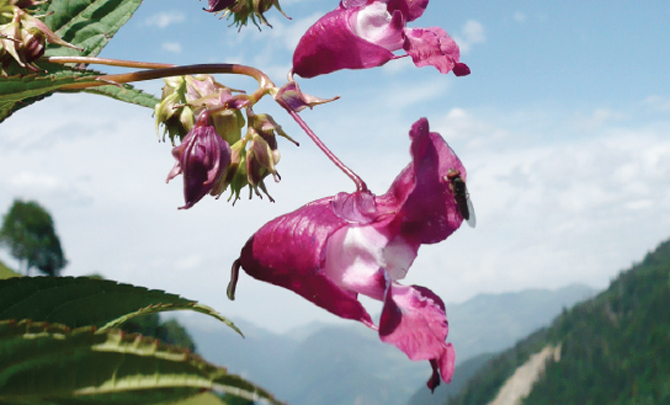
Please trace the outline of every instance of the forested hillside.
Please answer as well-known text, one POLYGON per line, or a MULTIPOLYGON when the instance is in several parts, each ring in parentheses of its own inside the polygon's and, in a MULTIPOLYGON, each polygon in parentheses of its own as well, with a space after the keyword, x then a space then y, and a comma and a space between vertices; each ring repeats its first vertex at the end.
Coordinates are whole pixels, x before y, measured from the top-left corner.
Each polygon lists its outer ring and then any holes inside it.
POLYGON ((491 361, 469 381, 458 396, 450 399, 449 404, 486 404, 494 398, 502 385, 529 357, 547 345, 561 345, 560 361, 548 363, 544 376, 535 384, 524 404, 558 403, 563 404, 653 404, 670 403, 670 241, 666 241, 629 270, 622 273, 613 281, 608 289, 595 298, 563 312, 549 328, 535 333, 491 361))

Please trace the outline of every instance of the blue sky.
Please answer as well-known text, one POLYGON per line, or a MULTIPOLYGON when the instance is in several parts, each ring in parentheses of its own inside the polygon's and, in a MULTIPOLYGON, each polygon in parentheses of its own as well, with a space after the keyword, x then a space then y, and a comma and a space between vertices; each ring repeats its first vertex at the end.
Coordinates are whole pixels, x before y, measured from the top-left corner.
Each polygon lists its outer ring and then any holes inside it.
MULTIPOLYGON (((462 48, 462 59, 474 72, 466 78, 440 74, 432 67, 416 68, 407 57, 367 71, 342 71, 308 80, 298 79, 304 91, 324 98, 339 95, 341 100, 301 114, 323 140, 378 193, 383 193, 409 159, 407 133, 412 123, 424 115, 459 155, 468 169, 468 186, 477 214, 477 229, 464 227, 442 244, 422 248, 405 282, 430 287, 447 302, 459 302, 483 292, 503 292, 535 287, 555 288, 579 281, 600 288, 670 234, 670 82, 667 71, 670 60, 670 29, 667 25, 668 2, 556 2, 516 1, 443 2, 432 0, 425 14, 410 26, 441 26, 457 39, 462 48)), ((0 211, 5 212, 13 198, 36 199, 52 212, 70 264, 64 274, 77 275, 97 272, 122 281, 167 290, 203 302, 232 317, 242 317, 279 331, 315 320, 334 322, 336 318, 289 292, 243 277, 235 303, 224 299, 229 267, 246 239, 262 224, 313 199, 353 189, 353 185, 321 155, 285 113, 268 101, 261 102, 254 111, 270 113, 302 146, 280 141, 282 182, 268 186, 277 203, 241 200, 233 207, 224 200, 204 200, 188 212, 176 210, 182 203, 180 178, 165 186, 165 179, 173 164, 169 145, 157 142, 150 110, 85 95, 60 95, 18 112, 0 126, 0 211)), ((277 85, 283 83, 296 42, 310 24, 337 5, 335 1, 282 1, 291 22, 275 11, 267 12, 274 29, 247 27, 239 33, 225 21, 202 11, 205 2, 174 0, 147 0, 100 56, 124 59, 177 63, 235 62, 253 65, 267 72, 277 85)), ((253 91, 253 80, 218 76, 222 84, 253 91)), ((153 82, 141 86, 157 95, 163 83, 153 82)), ((0 257, 11 264, 11 259, 2 251, 0 257)), ((373 314, 381 308, 370 303, 373 314)))

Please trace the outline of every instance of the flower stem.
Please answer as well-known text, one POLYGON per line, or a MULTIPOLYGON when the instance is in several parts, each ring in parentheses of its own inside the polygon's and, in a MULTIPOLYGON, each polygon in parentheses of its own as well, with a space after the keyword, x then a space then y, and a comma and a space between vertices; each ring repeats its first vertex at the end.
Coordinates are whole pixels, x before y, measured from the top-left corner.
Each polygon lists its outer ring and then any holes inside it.
POLYGON ((200 74, 239 74, 252 77, 258 82, 259 88, 249 96, 256 102, 271 89, 275 87, 274 83, 261 71, 253 67, 236 64, 201 64, 178 66, 170 64, 152 63, 90 57, 50 57, 45 60, 51 63, 64 64, 68 63, 87 64, 98 64, 133 68, 148 69, 122 74, 96 76, 96 82, 78 83, 60 87, 64 90, 73 90, 112 84, 120 84, 158 79, 167 77, 200 74))
POLYGON ((352 170, 348 167, 331 151, 328 148, 296 112, 290 106, 279 100, 276 101, 284 108, 312 140, 334 164, 348 176, 356 185, 357 191, 362 192, 368 191, 366 183, 352 170))

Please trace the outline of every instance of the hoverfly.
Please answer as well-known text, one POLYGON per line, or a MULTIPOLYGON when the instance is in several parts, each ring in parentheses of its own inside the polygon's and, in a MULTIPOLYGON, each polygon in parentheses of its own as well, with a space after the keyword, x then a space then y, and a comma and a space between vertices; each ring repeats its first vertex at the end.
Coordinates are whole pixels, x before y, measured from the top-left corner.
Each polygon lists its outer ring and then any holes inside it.
POLYGON ((453 194, 459 211, 461 215, 467 222, 469 226, 474 228, 476 225, 476 219, 474 209, 467 190, 465 182, 462 178, 460 170, 454 169, 449 169, 445 178, 449 183, 450 188, 453 194))

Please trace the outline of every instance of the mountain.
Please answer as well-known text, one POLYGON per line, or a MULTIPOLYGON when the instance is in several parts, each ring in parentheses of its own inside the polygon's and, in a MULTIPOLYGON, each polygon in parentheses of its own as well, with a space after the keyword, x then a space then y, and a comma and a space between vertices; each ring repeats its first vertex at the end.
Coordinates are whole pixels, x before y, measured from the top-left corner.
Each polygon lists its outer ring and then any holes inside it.
MULTIPOLYGON (((337 326, 315 323, 279 335, 247 322, 235 321, 245 335, 245 340, 223 325, 209 325, 205 327, 186 318, 180 318, 180 322, 186 325, 202 356, 210 361, 224 365, 233 373, 241 374, 273 392, 276 397, 294 404, 382 404, 386 405, 405 404, 420 386, 422 392, 429 392, 425 385, 431 371, 427 361, 413 362, 395 347, 382 343, 376 333, 364 326, 354 322, 347 326, 337 326)), ((545 290, 530 290, 514 293, 481 295, 461 304, 446 305, 451 328, 449 339, 456 348, 458 361, 465 367, 467 358, 502 349, 536 328, 546 324, 563 309, 592 295, 594 290, 579 284, 553 291, 545 290)))
POLYGON ((594 296, 595 290, 585 285, 574 284, 557 290, 530 289, 514 293, 492 294, 481 294, 459 305, 448 306, 447 310, 450 328, 449 340, 453 342, 456 351, 457 365, 452 382, 447 385, 441 384, 432 395, 426 390, 424 385, 419 385, 409 404, 416 405, 442 404, 445 397, 456 395, 459 389, 473 373, 489 359, 496 353, 513 345, 520 337, 525 336, 541 327, 549 325, 552 319, 564 309, 572 307, 576 303, 594 296))
POLYGON ((496 355, 492 353, 484 353, 471 358, 456 366, 452 380, 449 384, 442 384, 432 393, 426 389, 425 385, 419 387, 408 401, 409 405, 442 405, 447 397, 457 395, 461 389, 470 379, 474 375, 496 355))
POLYGON ((562 313, 549 328, 541 329, 490 361, 465 385, 459 395, 447 402, 451 405, 460 404, 487 404, 494 400, 505 387, 527 385, 529 389, 523 404, 559 403, 564 404, 670 404, 670 241, 666 241, 629 270, 621 273, 603 293, 562 313), (548 349, 554 352, 536 368, 537 373, 523 377, 518 373, 522 365, 529 365, 548 349), (535 384, 527 384, 536 378, 535 384))
POLYGON ((530 289, 519 292, 498 294, 481 294, 459 305, 446 306, 450 328, 448 340, 454 343, 457 357, 457 364, 483 353, 494 353, 507 348, 520 338, 543 326, 549 325, 552 319, 564 309, 572 307, 576 303, 594 296, 595 290, 585 285, 574 284, 556 290, 530 289))

